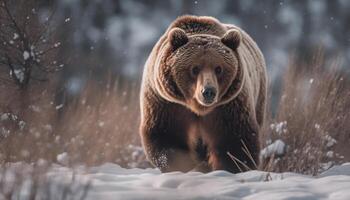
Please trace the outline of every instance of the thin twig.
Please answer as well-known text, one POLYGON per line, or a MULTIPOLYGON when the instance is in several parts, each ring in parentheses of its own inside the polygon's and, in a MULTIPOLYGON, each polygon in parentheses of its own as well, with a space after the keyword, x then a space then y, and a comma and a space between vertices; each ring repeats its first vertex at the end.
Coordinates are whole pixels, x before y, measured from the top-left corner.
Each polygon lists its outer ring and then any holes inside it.
POLYGON ((236 164, 240 171, 243 172, 243 170, 239 167, 238 162, 239 163, 244 167, 248 170, 253 170, 243 162, 234 156, 229 152, 226 153, 230 156, 230 157, 236 164), (237 161, 238 163, 236 163, 237 161))
POLYGON ((255 161, 252 156, 252 155, 249 150, 244 141, 242 139, 241 142, 243 146, 242 150, 243 150, 252 162, 257 170, 258 167, 255 161))

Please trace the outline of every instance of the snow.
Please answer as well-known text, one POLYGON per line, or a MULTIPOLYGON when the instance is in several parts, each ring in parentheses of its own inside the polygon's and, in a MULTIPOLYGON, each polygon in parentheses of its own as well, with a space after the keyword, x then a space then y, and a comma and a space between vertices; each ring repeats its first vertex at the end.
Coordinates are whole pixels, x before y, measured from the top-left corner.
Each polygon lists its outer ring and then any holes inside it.
POLYGON ((41 112, 41 108, 38 106, 34 105, 30 105, 29 108, 33 111, 39 113, 41 112))
POLYGON ((281 140, 279 139, 275 141, 274 142, 263 149, 261 150, 260 155, 263 158, 267 158, 272 156, 273 155, 283 155, 286 147, 285 143, 281 140))
POLYGON ((62 109, 64 105, 62 104, 58 105, 54 108, 57 110, 61 109, 61 107, 62 109))
POLYGON ((326 144, 327 147, 331 147, 335 145, 337 142, 335 139, 328 135, 325 135, 323 139, 325 140, 326 144))
POLYGON ((23 58, 24 60, 28 60, 30 56, 29 52, 28 51, 24 51, 23 54, 23 58))
POLYGON ((272 123, 270 126, 271 130, 275 131, 278 135, 281 135, 287 132, 287 121, 283 121, 279 123, 272 123))
POLYGON ((56 48, 60 46, 61 44, 62 43, 58 42, 54 44, 55 49, 56 48))
POLYGON ((350 176, 350 163, 346 163, 340 166, 335 166, 324 172, 319 176, 321 177, 334 176, 339 175, 343 175, 350 176))
MULTIPOLYGON (((104 165, 87 169, 83 167, 79 167, 74 170, 69 168, 56 165, 46 173, 52 182, 50 187, 57 187, 55 191, 65 186, 77 188, 81 188, 88 183, 89 187, 86 198, 87 200, 100 199, 121 199, 125 200, 138 199, 243 199, 247 200, 252 199, 267 199, 271 200, 278 199, 288 200, 303 199, 342 200, 346 200, 350 199, 350 162, 340 166, 336 166, 316 177, 309 176, 286 172, 287 173, 273 173, 258 171, 252 171, 236 174, 232 174, 225 171, 216 171, 206 174, 197 172, 181 173, 180 172, 162 173, 156 169, 125 169, 115 164, 107 163, 104 165), (75 182, 73 185, 71 182, 73 173, 75 182)), ((5 179, 9 184, 14 181, 15 177, 7 172, 5 179)), ((81 196, 82 191, 75 191, 73 194, 81 196)), ((28 191, 27 187, 20 191, 28 191)))
POLYGON ((29 52, 28 51, 24 51, 23 54, 23 56, 24 60, 28 60, 30 56, 29 52))
POLYGON ((24 73, 22 69, 15 69, 14 72, 15 75, 20 82, 23 82, 24 80, 24 73))
POLYGON ((9 119, 9 115, 11 114, 8 113, 4 113, 0 115, 0 121, 4 121, 8 119, 9 119))
POLYGON ((69 160, 69 157, 67 152, 63 152, 63 153, 57 155, 56 160, 57 158, 57 162, 63 165, 67 165, 69 160))
POLYGON ((26 125, 26 123, 25 122, 21 120, 22 121, 19 121, 18 125, 21 131, 22 130, 23 130, 26 125))
POLYGON ((13 40, 15 40, 19 38, 19 35, 16 33, 14 33, 13 40))
POLYGON ((18 120, 18 116, 12 113, 2 113, 0 116, 0 121, 11 120, 15 121, 18 120))
POLYGON ((318 131, 320 129, 320 125, 316 123, 315 126, 315 127, 318 131))

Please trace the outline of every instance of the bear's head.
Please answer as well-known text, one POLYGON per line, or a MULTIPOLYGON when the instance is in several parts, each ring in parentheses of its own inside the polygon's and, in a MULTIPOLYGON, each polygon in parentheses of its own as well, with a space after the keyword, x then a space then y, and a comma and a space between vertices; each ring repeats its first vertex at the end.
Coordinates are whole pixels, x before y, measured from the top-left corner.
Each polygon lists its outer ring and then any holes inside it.
POLYGON ((159 86, 161 95, 166 99, 173 102, 182 104, 190 109, 195 113, 199 115, 204 115, 208 113, 218 106, 227 103, 237 96, 241 89, 244 81, 242 62, 239 55, 238 48, 242 40, 241 31, 234 29, 229 30, 220 37, 214 35, 204 34, 188 34, 183 30, 179 28, 172 28, 167 35, 165 49, 162 60, 159 65, 161 66, 157 72, 158 77, 157 82, 159 86))

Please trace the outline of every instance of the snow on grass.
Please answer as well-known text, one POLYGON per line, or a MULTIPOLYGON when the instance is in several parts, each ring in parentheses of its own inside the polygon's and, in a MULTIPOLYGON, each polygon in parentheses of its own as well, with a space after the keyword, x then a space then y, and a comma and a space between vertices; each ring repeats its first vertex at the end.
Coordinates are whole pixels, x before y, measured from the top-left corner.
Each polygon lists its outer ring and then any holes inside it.
POLYGON ((326 141, 326 145, 327 147, 331 147, 335 145, 337 142, 335 139, 328 135, 325 135, 323 139, 326 141))
POLYGON ((279 156, 284 154, 285 153, 286 145, 282 140, 279 139, 275 141, 274 142, 263 149, 261 150, 260 155, 262 158, 266 158, 270 157, 274 155, 279 156))
POLYGON ((63 153, 57 155, 56 159, 58 163, 62 164, 63 165, 67 165, 69 161, 69 157, 67 152, 63 152, 63 153))
MULTIPOLYGON (((21 83, 24 81, 24 73, 23 69, 15 69, 14 72, 14 74, 21 83)), ((12 73, 9 74, 12 75, 12 73)))
POLYGON ((57 110, 61 109, 61 107, 62 109, 64 105, 62 104, 58 105, 54 108, 57 110))
MULTIPOLYGON (((126 200, 131 199, 247 199, 267 199, 271 200, 278 199, 283 199, 287 200, 296 199, 301 199, 346 200, 350 199, 350 163, 345 164, 331 168, 317 177, 303 175, 292 173, 273 173, 258 171, 252 171, 236 174, 232 174, 225 171, 216 171, 206 174, 195 172, 184 173, 176 172, 166 173, 162 174, 158 169, 126 169, 114 164, 106 163, 104 165, 87 169, 81 168, 75 171, 76 181, 75 185, 88 183, 90 184, 86 199, 122 199, 126 200)), ((71 179, 72 169, 56 165, 46 174, 58 185, 66 184, 71 179)))

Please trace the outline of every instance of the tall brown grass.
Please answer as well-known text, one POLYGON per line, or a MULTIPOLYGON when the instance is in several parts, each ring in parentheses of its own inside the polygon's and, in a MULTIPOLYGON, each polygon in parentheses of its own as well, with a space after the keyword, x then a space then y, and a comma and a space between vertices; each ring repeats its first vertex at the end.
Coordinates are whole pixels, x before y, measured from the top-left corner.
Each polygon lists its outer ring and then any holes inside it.
POLYGON ((80 95, 65 103, 56 103, 55 88, 51 86, 45 85, 33 85, 25 91, 19 90, 14 87, 7 87, 1 93, 0 119, 1 134, 0 145, 1 162, 27 161, 31 162, 42 158, 56 163, 57 155, 64 153, 68 154, 67 160, 69 164, 80 163, 91 165, 97 165, 106 162, 114 162, 126 167, 134 167, 139 164, 146 164, 138 136, 139 112, 139 84, 131 84, 121 85, 109 83, 102 85, 91 79, 83 89, 80 95))
POLYGON ((331 63, 326 63, 323 59, 322 52, 315 55, 311 63, 297 63, 292 61, 283 76, 282 91, 276 113, 273 117, 270 112, 267 122, 263 128, 262 145, 266 146, 279 139, 286 144, 283 155, 270 155, 263 163, 262 169, 277 172, 289 171, 315 175, 335 164, 343 162, 350 159, 349 151, 347 146, 350 142, 350 75, 343 72, 337 59, 331 63))
POLYGON ((28 161, 37 160, 41 158, 49 160, 55 156, 53 151, 54 145, 52 141, 53 123, 57 114, 54 101, 54 81, 45 84, 33 83, 25 90, 20 89, 11 82, 7 82, 1 85, 0 96, 0 163, 20 161, 28 161))
POLYGON ((84 89, 80 97, 74 100, 65 110, 58 122, 56 133, 59 137, 60 143, 63 150, 68 152, 71 157, 71 163, 79 162, 92 165, 100 164, 106 162, 114 162, 126 167, 135 167, 144 160, 138 134, 139 118, 139 85, 135 84, 119 85, 118 82, 114 84, 108 83, 102 86, 90 81, 84 89))

